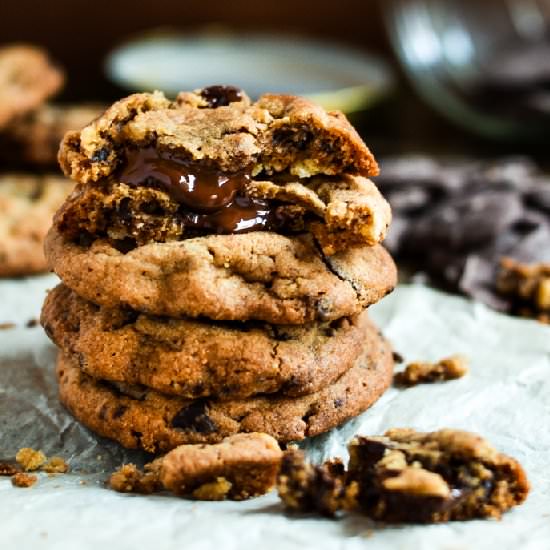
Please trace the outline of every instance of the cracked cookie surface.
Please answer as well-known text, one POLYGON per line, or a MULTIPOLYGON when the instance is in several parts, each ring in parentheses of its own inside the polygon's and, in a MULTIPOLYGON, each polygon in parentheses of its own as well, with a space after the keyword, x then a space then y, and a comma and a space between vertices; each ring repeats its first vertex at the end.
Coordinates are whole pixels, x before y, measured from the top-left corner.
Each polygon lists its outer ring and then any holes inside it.
POLYGON ((131 310, 102 308, 80 298, 65 285, 60 285, 49 293, 44 304, 41 320, 46 332, 64 353, 78 355, 81 369, 94 378, 133 384, 141 384, 163 393, 194 399, 211 396, 221 399, 245 398, 255 394, 280 392, 285 395, 296 396, 314 392, 333 382, 351 368, 364 347, 370 345, 376 330, 364 312, 354 317, 323 323, 300 326, 269 325, 261 323, 218 323, 187 319, 174 319, 150 316, 131 310))
POLYGON ((15 118, 37 107, 50 96, 59 90, 64 79, 62 72, 52 64, 47 55, 42 49, 31 45, 19 44, 0 48, 0 129, 2 129, 15 118))
POLYGON ((8 277, 32 274, 47 271, 47 266, 43 250, 43 244, 54 213, 73 187, 73 183, 61 176, 43 176, 20 174, 1 174, 0 179, 0 276, 8 277))
POLYGON ((175 317, 207 317, 214 320, 261 320, 275 324, 301 324, 315 320, 327 321, 359 313, 365 307, 376 302, 392 290, 396 283, 396 268, 391 258, 382 246, 355 247, 325 258, 308 234, 290 238, 270 232, 257 232, 244 235, 213 235, 176 242, 150 244, 139 247, 124 254, 105 241, 97 240, 88 247, 69 242, 53 227, 46 238, 45 251, 49 264, 68 287, 87 300, 110 308, 125 306, 147 313, 175 317))
POLYGON ((61 401, 78 420, 98 434, 115 440, 128 448, 142 448, 150 452, 164 452, 183 444, 196 443, 218 443, 228 436, 243 432, 265 432, 282 443, 320 434, 363 412, 379 398, 391 382, 393 362, 390 346, 376 332, 372 336, 374 341, 358 358, 354 366, 335 382, 319 391, 301 397, 259 396, 243 400, 219 401, 205 399, 188 400, 159 393, 142 386, 127 386, 97 381, 82 372, 77 357, 58 356, 57 369, 61 401))

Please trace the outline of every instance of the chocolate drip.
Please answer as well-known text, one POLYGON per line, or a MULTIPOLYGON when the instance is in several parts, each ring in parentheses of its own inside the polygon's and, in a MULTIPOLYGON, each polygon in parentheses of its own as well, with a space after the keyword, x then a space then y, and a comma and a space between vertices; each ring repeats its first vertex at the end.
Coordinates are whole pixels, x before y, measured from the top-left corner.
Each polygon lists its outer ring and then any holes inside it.
POLYGON ((244 194, 244 188, 251 175, 245 171, 229 174, 224 173, 214 168, 208 167, 195 162, 178 159, 169 152, 160 152, 153 148, 127 151, 127 163, 119 175, 119 181, 134 186, 146 185, 157 186, 166 192, 176 201, 182 205, 180 212, 183 222, 187 227, 214 233, 239 233, 256 230, 267 230, 272 226, 275 217, 267 201, 250 198, 244 194))

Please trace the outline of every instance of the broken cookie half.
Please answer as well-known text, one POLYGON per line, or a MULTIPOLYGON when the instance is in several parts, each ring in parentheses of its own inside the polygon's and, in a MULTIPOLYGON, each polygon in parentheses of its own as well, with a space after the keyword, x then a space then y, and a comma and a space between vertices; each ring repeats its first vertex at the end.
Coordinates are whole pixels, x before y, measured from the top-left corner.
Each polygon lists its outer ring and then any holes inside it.
POLYGON ((347 470, 342 467, 335 468, 332 461, 320 466, 309 465, 300 451, 293 450, 283 458, 278 484, 279 495, 289 509, 333 515, 340 510, 359 510, 373 519, 394 523, 430 523, 491 517, 498 518, 504 512, 525 500, 529 491, 529 484, 524 470, 517 461, 497 451, 479 436, 465 431, 447 429, 426 433, 417 432, 411 429, 391 429, 383 436, 364 437, 358 435, 349 445, 350 460, 347 470))
POLYGON ((175 101, 169 101, 161 92, 136 94, 117 102, 82 131, 68 133, 62 143, 59 159, 64 172, 80 184, 54 220, 57 229, 73 242, 89 243, 97 239, 107 239, 119 249, 131 249, 145 244, 175 241, 210 234, 230 234, 254 231, 272 231, 285 234, 311 232, 326 255, 357 245, 373 245, 382 241, 391 219, 389 206, 368 177, 378 174, 376 161, 357 133, 341 113, 329 112, 305 99, 292 96, 265 95, 253 103, 240 89, 224 86, 213 86, 189 93, 181 93, 175 101))
POLYGON ((232 436, 215 445, 181 445, 149 464, 141 471, 132 464, 126 464, 111 476, 109 483, 112 488, 119 492, 134 492, 147 494, 158 491, 167 490, 179 495, 199 500, 242 500, 262 495, 270 491, 274 487, 282 453, 277 441, 272 437, 264 433, 246 433, 232 436))

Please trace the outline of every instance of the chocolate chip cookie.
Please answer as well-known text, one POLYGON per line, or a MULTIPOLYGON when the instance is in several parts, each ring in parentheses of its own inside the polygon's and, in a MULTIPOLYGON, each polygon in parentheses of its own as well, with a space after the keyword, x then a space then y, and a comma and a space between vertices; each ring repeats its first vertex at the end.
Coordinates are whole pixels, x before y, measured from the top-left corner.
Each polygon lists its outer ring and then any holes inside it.
POLYGON ((446 429, 428 433, 420 433, 410 429, 391 429, 382 437, 358 437, 349 444, 350 457, 348 480, 358 484, 358 505, 373 518, 391 522, 438 522, 489 517, 500 517, 503 512, 523 502, 527 497, 529 486, 524 470, 517 461, 497 451, 479 436, 468 432, 446 429))
POLYGON ((64 78, 61 70, 52 64, 47 55, 42 49, 31 45, 20 44, 0 47, 0 131, 14 119, 36 108, 50 96, 59 90, 63 83, 64 78))
POLYGON ((350 461, 347 469, 337 459, 318 466, 308 463, 303 452, 292 448, 284 454, 277 484, 279 494, 288 509, 304 512, 315 512, 331 516, 340 511, 360 511, 373 519, 394 523, 432 523, 490 517, 499 518, 502 513, 524 501, 529 491, 529 485, 524 470, 517 461, 497 451, 478 435, 460 430, 446 429, 422 434, 411 429, 397 428, 387 431, 384 436, 356 436, 349 445, 350 461))
POLYGON ((161 92, 134 94, 113 104, 104 114, 81 132, 72 132, 65 137, 60 150, 60 163, 66 174, 78 182, 95 182, 128 167, 128 160, 134 156, 136 147, 142 151, 151 148, 162 158, 162 153, 174 153, 183 160, 203 161, 223 172, 237 174, 243 170, 251 170, 252 174, 288 172, 299 177, 312 176, 317 174, 334 175, 346 172, 370 176, 379 173, 376 161, 355 130, 341 113, 325 111, 319 106, 301 97, 267 94, 254 103, 239 89, 227 86, 214 86, 200 90, 180 93, 175 101, 168 100, 161 92))
POLYGON ((49 293, 44 304, 41 321, 47 333, 65 354, 77 356, 82 370, 93 378, 132 384, 141 384, 163 393, 192 399, 211 396, 221 399, 245 398, 258 393, 279 393, 290 396, 312 393, 332 383, 351 367, 376 330, 364 312, 354 317, 340 319, 330 322, 301 326, 270 325, 251 322, 216 323, 203 320, 177 319, 150 316, 128 309, 110 309, 97 306, 80 298, 65 285, 60 285, 49 293))
POLYGON ((319 434, 363 412, 379 398, 391 382, 393 366, 391 349, 381 336, 374 332, 369 343, 352 368, 332 384, 314 393, 299 397, 287 397, 275 395, 253 397, 243 400, 220 401, 204 399, 190 400, 162 394, 143 386, 134 386, 98 381, 85 374, 80 367, 76 356, 68 357, 60 354, 57 367, 61 401, 78 420, 98 434, 114 439, 129 448, 142 448, 150 452, 167 451, 183 444, 196 443, 218 443, 226 437, 242 432, 264 432, 283 442, 301 439, 319 434))
POLYGON ((70 181, 60 176, 44 176, 17 174, 2 174, 0 178, 0 276, 7 277, 26 275, 47 271, 47 266, 43 251, 43 243, 54 213, 73 187, 70 181))
POLYGON ((81 129, 104 111, 104 106, 99 104, 72 104, 62 105, 46 104, 32 111, 13 120, 5 129, 0 138, 0 157, 11 164, 20 164, 52 167, 57 165, 57 156, 61 140, 67 132, 81 129))
POLYGON ((273 488, 282 455, 279 446, 274 438, 264 433, 245 433, 232 436, 215 445, 182 445, 172 450, 160 459, 159 478, 164 488, 180 495, 189 495, 199 500, 221 500, 225 499, 242 500, 267 493, 273 488))
POLYGON ((376 302, 391 291, 396 283, 396 268, 390 256, 381 245, 354 247, 330 256, 325 256, 308 233, 291 237, 269 232, 257 232, 241 235, 212 235, 175 242, 149 244, 127 251, 118 249, 106 240, 97 240, 88 246, 67 241, 54 226, 46 239, 45 250, 49 264, 68 287, 87 300, 109 308, 128 307, 151 314, 171 316, 206 317, 215 320, 260 320, 275 324, 301 324, 317 320, 323 322, 357 314, 365 307, 376 302))
POLYGON ((70 240, 109 239, 114 246, 121 241, 125 247, 177 240, 211 234, 230 234, 267 230, 286 234, 307 231, 312 232, 326 255, 359 244, 374 245, 383 239, 391 219, 389 206, 368 177, 379 171, 371 153, 341 112, 328 112, 301 97, 266 95, 253 103, 241 90, 217 86, 182 94, 172 103, 159 92, 133 95, 114 104, 103 115, 79 132, 68 133, 61 146, 59 157, 64 172, 81 184, 56 219, 56 228, 70 240))

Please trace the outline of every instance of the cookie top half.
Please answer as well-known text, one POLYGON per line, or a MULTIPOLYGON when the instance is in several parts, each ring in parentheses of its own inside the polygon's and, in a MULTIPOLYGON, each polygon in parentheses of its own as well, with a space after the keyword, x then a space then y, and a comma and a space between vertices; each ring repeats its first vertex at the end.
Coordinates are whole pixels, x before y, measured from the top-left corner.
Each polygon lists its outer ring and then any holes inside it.
POLYGON ((263 95, 254 103, 239 89, 228 86, 213 86, 192 92, 183 92, 172 102, 160 92, 134 94, 113 104, 105 113, 80 131, 67 133, 58 152, 63 172, 81 184, 56 218, 56 227, 69 239, 75 240, 85 235, 88 239, 105 238, 137 245, 173 241, 211 234, 229 234, 266 230, 285 234, 307 231, 312 233, 325 253, 331 254, 354 245, 375 245, 383 239, 391 219, 389 206, 368 177, 378 174, 378 166, 372 154, 342 113, 330 112, 304 98, 282 95, 263 95))

